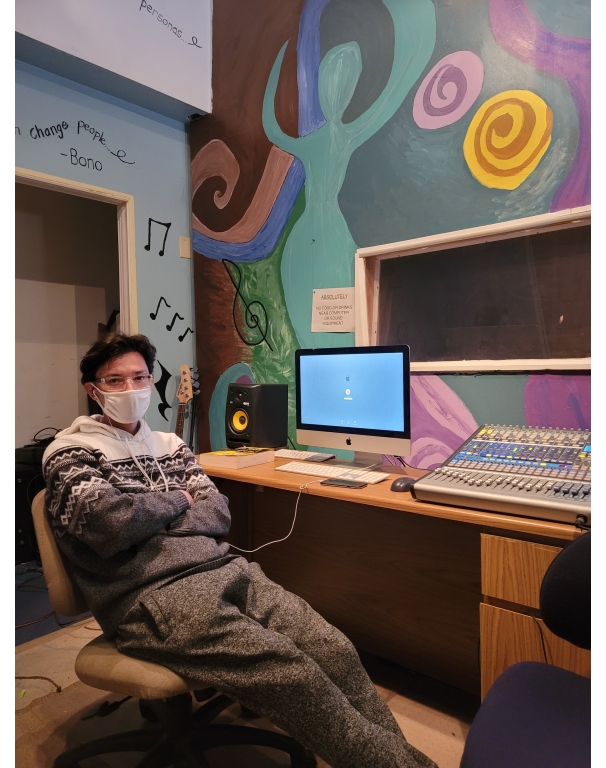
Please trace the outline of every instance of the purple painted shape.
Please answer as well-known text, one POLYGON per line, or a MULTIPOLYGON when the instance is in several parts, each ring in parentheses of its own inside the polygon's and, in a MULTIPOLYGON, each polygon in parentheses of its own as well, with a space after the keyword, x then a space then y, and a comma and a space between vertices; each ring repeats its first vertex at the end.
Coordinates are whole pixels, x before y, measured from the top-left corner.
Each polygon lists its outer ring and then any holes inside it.
POLYGON ((527 424, 533 427, 557 427, 569 429, 591 429, 591 376, 587 374, 536 374, 530 376, 524 393, 524 405, 527 424))
POLYGON ((239 377, 238 377, 234 383, 245 384, 253 384, 255 383, 252 378, 248 375, 245 374, 239 377))
MULTIPOLYGON (((417 468, 432 469, 442 464, 479 426, 461 399, 436 375, 417 375, 411 375, 411 403, 412 444, 411 455, 405 459, 409 465, 417 468)), ((388 463, 399 464, 393 457, 386 457, 388 463)))
POLYGON ((457 51, 442 58, 424 78, 415 95, 413 106, 413 117, 418 126, 425 129, 437 129, 454 123, 468 111, 479 95, 483 84, 484 70, 483 64, 479 57, 471 51, 457 51))
POLYGON ((447 65, 440 68, 432 78, 427 88, 423 94, 423 106, 424 110, 428 116, 437 117, 449 115, 457 109, 463 102, 468 90, 467 83, 464 73, 458 68, 451 65, 447 65), (442 106, 433 106, 431 100, 432 92, 435 86, 436 90, 436 94, 443 104, 442 106), (455 89, 448 88, 449 93, 446 93, 447 86, 452 84, 455 89), (450 93, 454 90, 454 97, 450 99, 450 93))
POLYGON ((323 125, 326 121, 320 106, 318 86, 318 74, 320 62, 320 34, 319 25, 321 14, 329 0, 307 0, 301 13, 297 45, 297 72, 299 96, 299 136, 305 136, 323 125))
POLYGON ((498 44, 517 58, 543 71, 560 77, 567 82, 577 110, 579 123, 579 138, 575 157, 567 177, 557 190, 550 206, 551 211, 590 204, 590 68, 591 44, 589 39, 563 36, 550 31, 537 21, 529 9, 525 0, 490 0, 490 21, 493 34, 498 44))

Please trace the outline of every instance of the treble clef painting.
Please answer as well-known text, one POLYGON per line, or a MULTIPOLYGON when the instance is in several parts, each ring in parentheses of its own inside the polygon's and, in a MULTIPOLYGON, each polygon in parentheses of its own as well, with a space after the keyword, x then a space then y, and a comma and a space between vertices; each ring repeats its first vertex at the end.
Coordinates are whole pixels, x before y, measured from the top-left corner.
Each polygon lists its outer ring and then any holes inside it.
POLYGON ((223 259, 222 262, 235 290, 232 314, 236 331, 241 340, 247 345, 252 347, 264 343, 273 351, 272 347, 267 338, 268 326, 268 319, 267 312, 263 304, 256 299, 249 303, 241 292, 240 287, 242 283, 242 274, 238 265, 227 259, 223 259), (240 328, 241 322, 238 311, 238 301, 242 303, 245 328, 240 328))

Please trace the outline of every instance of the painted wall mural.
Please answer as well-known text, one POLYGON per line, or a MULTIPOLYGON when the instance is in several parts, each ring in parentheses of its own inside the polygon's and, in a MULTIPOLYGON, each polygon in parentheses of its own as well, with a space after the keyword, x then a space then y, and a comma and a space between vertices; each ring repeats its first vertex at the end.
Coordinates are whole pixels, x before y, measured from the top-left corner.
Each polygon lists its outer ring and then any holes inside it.
POLYGON ((309 347, 319 340, 322 346, 344 346, 343 334, 311 334, 312 289, 353 285, 353 255, 357 249, 337 201, 351 155, 391 118, 427 64, 435 43, 435 13, 431 0, 382 0, 391 14, 394 30, 394 51, 392 68, 384 90, 367 110, 351 122, 343 123, 343 115, 352 97, 361 73, 362 64, 360 47, 356 41, 336 46, 326 53, 318 67, 317 92, 324 123, 305 135, 294 139, 283 132, 276 119, 273 106, 281 66, 287 44, 283 45, 271 70, 263 104, 263 125, 268 138, 276 145, 300 159, 305 171, 306 208, 289 237, 282 261, 282 279, 287 307, 301 347, 309 347))
MULTIPOLYGON (((290 396, 289 433, 294 442, 294 351, 299 347, 329 347, 353 345, 353 334, 311 333, 311 289, 352 286, 355 248, 496 222, 589 202, 589 44, 586 19, 571 27, 566 0, 459 0, 453 5, 427 0, 225 0, 214 8, 213 114, 192 124, 191 138, 197 346, 201 380, 199 436, 201 450, 222 447, 225 391, 231 376, 247 376, 250 381, 288 383, 290 396), (579 37, 564 35, 571 28, 579 37)), ((549 378, 544 375, 513 374, 484 379, 480 388, 476 377, 413 376, 411 411, 413 437, 412 466, 431 467, 441 463, 489 415, 491 398, 501 420, 561 423, 563 408, 571 424, 589 421, 588 376, 549 378)))
POLYGON ((568 37, 547 29, 531 12, 525 0, 490 0, 490 24, 496 41, 515 57, 545 72, 561 78, 567 83, 577 111, 579 126, 578 144, 570 172, 554 196, 549 210, 559 210, 563 208, 590 204, 590 40, 586 38, 568 37))
POLYGON ((424 78, 416 93, 413 106, 413 117, 419 127, 434 130, 452 124, 466 114, 479 95, 483 84, 484 67, 480 58, 471 51, 458 51, 446 56, 437 63, 424 78))
POLYGON ((553 113, 542 99, 531 91, 513 90, 498 94, 485 102, 472 118, 463 146, 465 159, 470 170, 476 179, 486 186, 512 190, 520 186, 535 169, 551 143, 553 113))

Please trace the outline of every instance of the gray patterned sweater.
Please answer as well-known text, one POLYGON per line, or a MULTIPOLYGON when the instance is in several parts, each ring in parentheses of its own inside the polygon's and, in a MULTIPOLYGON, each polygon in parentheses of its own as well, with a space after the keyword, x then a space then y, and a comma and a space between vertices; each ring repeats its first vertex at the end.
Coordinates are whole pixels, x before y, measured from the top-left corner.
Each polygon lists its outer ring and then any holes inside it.
POLYGON ((97 416, 78 418, 49 445, 43 457, 43 468, 46 484, 46 502, 50 523, 59 547, 71 565, 73 574, 104 634, 111 637, 128 611, 144 593, 190 573, 219 567, 233 558, 226 543, 218 541, 229 532, 230 518, 226 497, 220 494, 181 439, 172 433, 154 432, 143 421, 135 436, 118 429, 119 436, 97 416), (131 455, 125 440, 158 489, 153 491, 131 455), (169 486, 168 493, 153 456, 161 466, 169 486), (180 489, 187 490, 194 500, 192 507, 180 489))

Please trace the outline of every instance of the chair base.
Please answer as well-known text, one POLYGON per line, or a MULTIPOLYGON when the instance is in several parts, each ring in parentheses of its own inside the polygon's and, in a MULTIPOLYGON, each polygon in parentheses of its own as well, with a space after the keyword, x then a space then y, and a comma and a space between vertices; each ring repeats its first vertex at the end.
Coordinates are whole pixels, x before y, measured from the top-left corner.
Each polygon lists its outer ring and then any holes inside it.
POLYGON ((317 764, 313 754, 292 738, 282 734, 246 726, 210 724, 212 720, 234 702, 225 695, 218 696, 192 713, 191 695, 187 693, 168 699, 164 702, 145 702, 155 713, 159 712, 164 724, 152 728, 130 731, 98 739, 62 753, 53 763, 53 768, 81 768, 79 760, 115 752, 145 752, 136 768, 210 768, 203 754, 211 749, 223 746, 242 745, 266 746, 289 753, 292 768, 314 768, 317 764))

